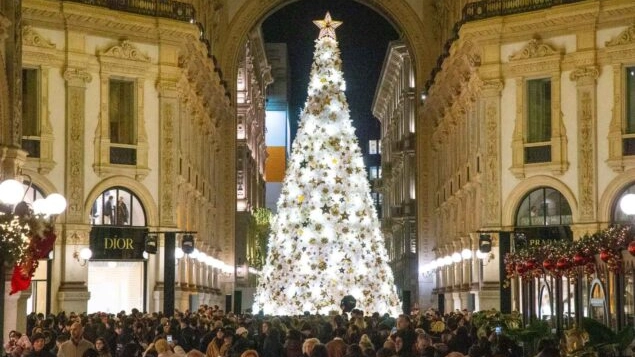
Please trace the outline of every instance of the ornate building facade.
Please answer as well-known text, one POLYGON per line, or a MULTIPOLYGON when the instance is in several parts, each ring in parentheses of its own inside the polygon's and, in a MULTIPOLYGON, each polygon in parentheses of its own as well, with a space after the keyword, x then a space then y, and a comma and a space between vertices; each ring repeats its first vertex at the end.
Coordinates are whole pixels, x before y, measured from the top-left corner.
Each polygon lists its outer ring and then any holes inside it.
POLYGON ((236 286, 234 300, 234 310, 239 312, 251 306, 253 290, 255 283, 249 279, 248 249, 255 244, 253 235, 248 234, 251 226, 252 230, 252 213, 257 209, 265 206, 265 163, 267 158, 265 138, 265 97, 267 90, 267 86, 273 82, 271 67, 268 62, 261 31, 256 29, 249 35, 240 64, 237 81, 237 107, 236 190, 237 209, 236 226, 236 286))
POLYGON ((372 110, 374 115, 381 123, 381 168, 380 191, 383 196, 381 221, 387 248, 399 293, 404 303, 404 311, 410 310, 411 303, 418 301, 418 256, 419 252, 416 219, 416 160, 415 156, 416 134, 415 125, 417 100, 412 62, 407 48, 402 41, 394 41, 389 45, 377 88, 372 110))
POLYGON ((27 310, 26 299, 37 288, 37 311, 93 311, 97 303, 116 291, 124 298, 110 303, 129 310, 132 306, 149 311, 163 310, 165 299, 172 299, 176 309, 186 309, 204 303, 225 306, 225 297, 233 288, 234 244, 235 187, 234 160, 226 160, 236 152, 231 138, 236 136, 235 111, 208 43, 203 40, 201 28, 194 23, 194 7, 185 3, 170 2, 170 9, 154 9, 151 16, 142 5, 114 9, 84 4, 80 1, 55 1, 28 0, 15 9, 3 2, 4 33, 11 33, 10 40, 4 43, 5 52, 11 60, 5 72, 11 76, 9 90, 14 105, 2 105, 16 114, 6 113, 2 121, 10 130, 3 130, 4 163, 3 178, 18 177, 30 182, 34 197, 60 191, 68 201, 67 211, 56 221, 57 239, 51 261, 41 265, 31 290, 6 298, 5 326, 23 326, 19 316, 27 310), (188 233, 195 237, 196 252, 177 258, 173 279, 174 289, 164 287, 166 256, 164 249, 164 232, 177 232, 177 246, 188 233), (141 256, 148 234, 158 235, 159 250, 156 255, 141 256), (92 258, 79 253, 91 248, 92 258), (36 281, 41 274, 45 277, 41 285, 36 281), (108 287, 108 291, 99 290, 99 283, 108 287), (108 244, 123 239, 127 244, 108 244))
MULTIPOLYGON (((433 276, 440 307, 448 311, 469 306, 476 310, 495 308, 507 311, 524 309, 521 296, 528 292, 514 282, 508 289, 500 283, 505 279, 503 255, 525 241, 574 240, 612 224, 630 222, 618 205, 621 197, 631 191, 634 183, 630 123, 633 119, 634 25, 635 5, 627 1, 577 1, 565 4, 547 2, 539 7, 518 5, 496 10, 485 8, 485 2, 475 2, 464 7, 455 38, 449 43, 433 77, 424 90, 422 146, 417 159, 423 163, 427 178, 419 187, 430 194, 425 203, 431 210, 429 226, 436 238, 436 262, 428 271, 433 276), (492 250, 478 259, 471 255, 462 256, 462 250, 477 251, 483 242, 491 242, 492 250)), ((575 311, 570 284, 559 285, 545 276, 536 280, 526 304, 546 316, 555 316, 556 297, 560 296, 572 314, 593 315, 593 308, 575 311), (542 288, 553 293, 542 296, 542 288)), ((582 284, 583 296, 604 302, 606 322, 620 321, 619 314, 633 310, 632 297, 622 302, 618 296, 623 292, 612 291, 610 279, 598 279, 607 295, 599 295, 592 285, 582 284)), ((632 277, 626 277, 625 290, 632 289, 632 277)), ((581 307, 592 306, 588 299, 581 307)))
MULTIPOLYGON (((399 30, 412 62, 416 140, 416 227, 419 267, 444 260, 418 279, 418 304, 439 306, 448 311, 458 307, 519 309, 520 287, 501 288, 502 255, 511 248, 516 233, 558 227, 546 234, 571 240, 617 221, 617 201, 633 184, 630 77, 635 62, 632 27, 635 10, 630 0, 545 1, 540 7, 489 9, 484 1, 397 1, 359 0, 388 18, 399 30), (473 258, 486 237, 493 249, 483 260, 473 258), (463 249, 472 253, 463 259, 463 249)), ((63 192, 70 205, 58 222, 58 238, 46 289, 51 291, 50 310, 84 311, 88 304, 93 262, 84 263, 73 254, 90 244, 90 232, 105 225, 102 202, 111 195, 124 197, 131 209, 130 225, 154 231, 196 231, 198 249, 228 265, 235 264, 236 175, 238 76, 249 35, 270 12, 293 0, 246 1, 188 1, 169 12, 174 18, 86 5, 79 1, 28 0, 2 2, 3 53, 1 128, 3 179, 27 173, 41 193, 63 192), (22 121, 22 84, 36 89, 37 110, 25 111, 34 125, 22 121), (110 116, 117 109, 133 120, 121 122, 110 116)), ((187 255, 177 263, 176 306, 186 307, 192 298, 221 304, 234 289, 234 277, 187 255)), ((152 312, 162 306, 163 252, 144 261, 148 271, 146 307, 152 312)), ((21 309, 4 311, 24 311, 27 293, 4 299, 21 309)), ((15 326, 17 317, 5 315, 15 326)))

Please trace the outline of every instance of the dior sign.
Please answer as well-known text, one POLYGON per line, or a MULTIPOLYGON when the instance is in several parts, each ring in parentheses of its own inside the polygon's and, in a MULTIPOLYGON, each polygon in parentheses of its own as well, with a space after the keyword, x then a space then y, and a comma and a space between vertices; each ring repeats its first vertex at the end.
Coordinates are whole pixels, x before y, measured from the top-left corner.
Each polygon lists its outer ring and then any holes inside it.
POLYGON ((145 240, 148 230, 144 227, 135 228, 106 226, 102 227, 98 226, 94 226, 91 231, 90 236, 90 248, 93 253, 92 260, 142 260, 145 246, 145 240))

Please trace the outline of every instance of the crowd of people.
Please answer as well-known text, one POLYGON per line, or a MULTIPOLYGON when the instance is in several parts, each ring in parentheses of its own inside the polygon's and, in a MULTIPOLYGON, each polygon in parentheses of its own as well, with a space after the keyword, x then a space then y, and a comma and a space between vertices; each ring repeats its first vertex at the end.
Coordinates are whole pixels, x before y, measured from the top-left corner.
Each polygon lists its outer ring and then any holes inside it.
MULTIPOLYGON (((522 350, 510 339, 491 330, 477 332, 471 322, 471 313, 465 310, 443 315, 432 309, 409 315, 401 315, 395 318, 377 313, 365 316, 362 311, 354 309, 349 313, 338 313, 325 316, 308 314, 292 317, 276 317, 257 314, 240 314, 226 313, 216 306, 202 306, 196 311, 177 311, 172 317, 158 313, 142 313, 136 309, 115 314, 100 312, 90 314, 60 313, 56 315, 30 314, 27 318, 27 332, 11 331, 4 347, 6 356, 15 357, 29 356, 88 357, 166 357, 171 356, 244 357, 418 357, 516 357, 524 355, 522 350)), ((558 350, 554 344, 544 341, 539 357, 559 356, 558 350)))

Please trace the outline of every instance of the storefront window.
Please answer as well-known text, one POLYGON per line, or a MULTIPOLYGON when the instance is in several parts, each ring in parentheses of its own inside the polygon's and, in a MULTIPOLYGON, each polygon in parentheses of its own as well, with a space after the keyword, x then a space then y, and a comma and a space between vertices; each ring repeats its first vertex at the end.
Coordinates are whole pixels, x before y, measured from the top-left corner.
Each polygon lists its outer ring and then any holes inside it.
POLYGON ((144 209, 137 197, 131 192, 123 188, 112 188, 105 191, 97 197, 92 206, 90 216, 91 224, 96 225, 133 226, 145 226, 146 222, 144 209))
POLYGON ((572 220, 571 209, 567 201, 559 191, 546 187, 541 187, 529 193, 522 201, 517 212, 516 225, 526 227, 526 226, 565 225, 571 224, 572 220))
POLYGON ((546 321, 551 322, 553 315, 552 302, 551 293, 551 289, 549 284, 545 282, 541 285, 540 290, 538 305, 539 309, 539 313, 540 319, 546 321))

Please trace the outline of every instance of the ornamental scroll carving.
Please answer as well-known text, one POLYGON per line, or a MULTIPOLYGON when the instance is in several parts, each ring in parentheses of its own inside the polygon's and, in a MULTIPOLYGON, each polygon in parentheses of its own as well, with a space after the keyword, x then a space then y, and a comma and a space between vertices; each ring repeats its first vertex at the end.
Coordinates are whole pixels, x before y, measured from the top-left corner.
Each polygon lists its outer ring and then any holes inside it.
POLYGON ((537 39, 532 39, 521 51, 508 57, 510 61, 512 61, 543 57, 559 54, 559 52, 554 49, 550 46, 546 44, 542 43, 537 39))
POLYGON ((635 43, 635 23, 623 31, 620 35, 613 39, 605 42, 605 46, 608 47, 629 44, 635 43))
POLYGON ((27 46, 31 46, 51 49, 57 47, 48 40, 44 38, 36 31, 30 26, 25 26, 22 30, 22 41, 23 45, 27 46))
POLYGON ((129 60, 135 61, 146 62, 150 62, 150 58, 142 53, 133 45, 129 41, 123 40, 120 45, 116 45, 105 51, 100 53, 102 56, 106 56, 129 60))

